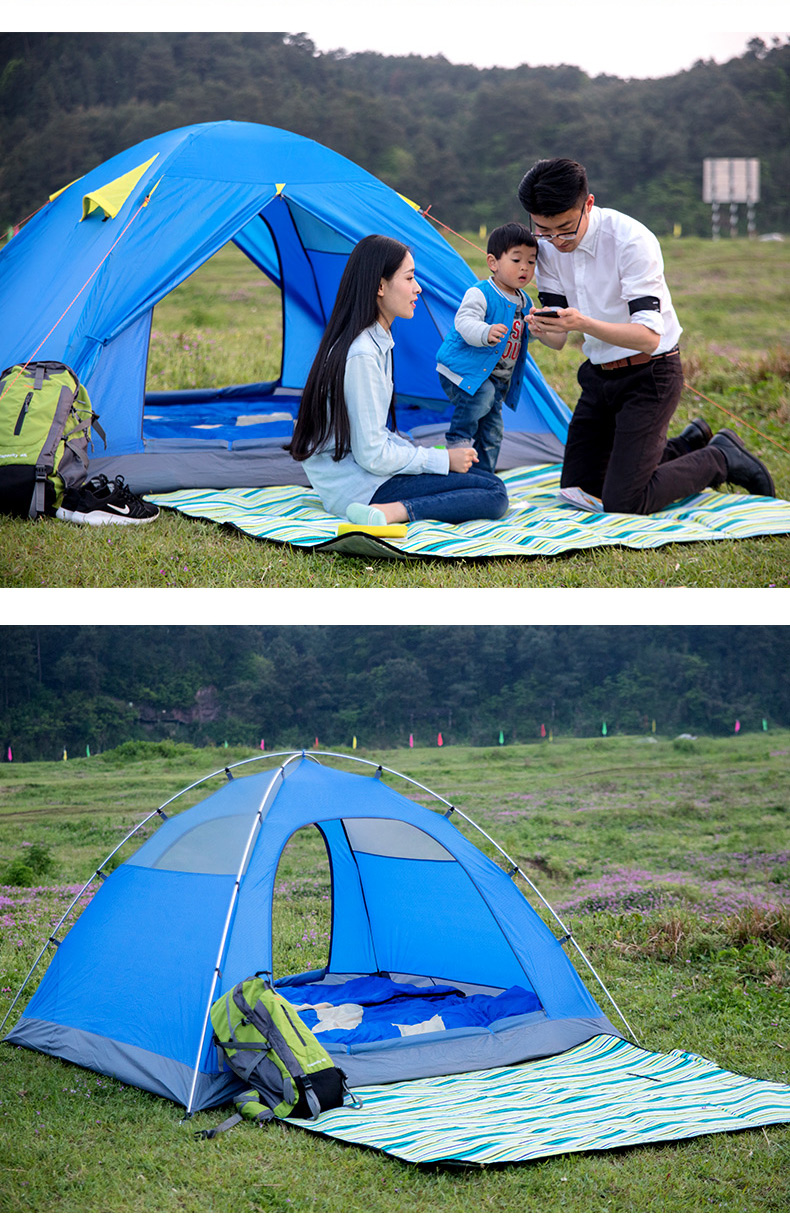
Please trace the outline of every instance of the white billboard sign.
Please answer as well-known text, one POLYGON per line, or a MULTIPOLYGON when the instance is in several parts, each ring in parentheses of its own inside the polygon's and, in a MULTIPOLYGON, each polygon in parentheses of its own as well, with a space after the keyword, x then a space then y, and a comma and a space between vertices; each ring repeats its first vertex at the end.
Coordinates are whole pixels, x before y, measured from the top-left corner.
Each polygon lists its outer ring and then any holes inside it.
POLYGON ((744 203, 752 205, 759 201, 760 176, 760 160, 751 158, 719 159, 712 158, 703 160, 703 203, 744 203))

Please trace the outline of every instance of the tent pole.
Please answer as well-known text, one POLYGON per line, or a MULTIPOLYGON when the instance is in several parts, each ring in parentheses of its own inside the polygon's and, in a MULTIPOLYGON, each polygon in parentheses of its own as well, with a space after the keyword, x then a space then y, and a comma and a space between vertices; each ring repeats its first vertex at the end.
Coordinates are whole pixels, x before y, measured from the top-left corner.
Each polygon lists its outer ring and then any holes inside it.
POLYGON ((248 836, 232 890, 211 982, 193 1072, 189 1096, 186 1108, 186 1118, 191 1118, 201 1059, 210 1017, 210 1012, 214 999, 233 916, 237 902, 241 883, 252 848, 255 837, 274 797, 284 779, 284 769, 289 761, 285 761, 274 773, 264 793, 248 836))

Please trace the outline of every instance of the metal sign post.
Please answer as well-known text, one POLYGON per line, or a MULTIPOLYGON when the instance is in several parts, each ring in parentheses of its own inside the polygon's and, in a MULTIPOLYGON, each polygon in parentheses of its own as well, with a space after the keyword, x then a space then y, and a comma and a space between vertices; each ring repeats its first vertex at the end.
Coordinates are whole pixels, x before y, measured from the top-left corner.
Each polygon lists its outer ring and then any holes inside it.
POLYGON ((756 236, 755 205, 759 200, 760 182, 760 160, 748 158, 711 158, 703 160, 703 202, 710 203, 712 210, 712 239, 717 240, 720 235, 720 205, 728 202, 730 213, 730 237, 738 236, 738 205, 744 202, 747 206, 747 236, 752 237, 756 236))

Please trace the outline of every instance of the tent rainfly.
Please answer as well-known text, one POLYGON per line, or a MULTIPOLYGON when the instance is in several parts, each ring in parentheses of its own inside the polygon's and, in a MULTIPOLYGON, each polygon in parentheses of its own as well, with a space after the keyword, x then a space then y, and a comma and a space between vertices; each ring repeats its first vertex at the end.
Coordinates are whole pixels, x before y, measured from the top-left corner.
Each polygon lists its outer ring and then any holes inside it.
MULTIPOLYGON (((303 468, 285 452, 303 387, 351 248, 365 235, 380 232, 399 239, 412 249, 423 293, 414 320, 396 323, 395 377, 399 429, 425 445, 441 441, 451 412, 435 371, 435 355, 463 294, 476 276, 415 205, 349 160, 303 136, 259 124, 225 121, 188 126, 153 137, 119 154, 58 193, 0 251, 0 368, 35 359, 60 360, 71 366, 86 385, 108 439, 106 451, 98 444, 89 472, 123 475, 136 492, 306 483, 303 468), (230 241, 250 259, 252 273, 266 275, 281 292, 283 341, 280 375, 275 381, 170 392, 146 392, 146 372, 154 306, 230 241)), ((570 413, 529 357, 518 410, 507 410, 500 468, 560 460, 570 413)))
MULTIPOLYGON (((449 819, 454 812, 476 829, 477 825, 443 799, 435 811, 396 791, 384 775, 403 776, 355 757, 304 751, 243 761, 241 765, 275 759, 270 768, 240 777, 234 764, 220 788, 178 815, 163 809, 200 783, 196 782, 151 813, 135 831, 159 815, 162 822, 129 858, 106 875, 100 866, 89 883, 103 877, 91 901, 56 948, 43 978, 6 1040, 69 1061, 181 1103, 188 1113, 227 1102, 241 1085, 219 1067, 208 1015, 212 1001, 254 972, 272 974, 272 909, 277 865, 290 838, 301 828, 314 824, 324 841, 331 880, 331 937, 325 969, 273 980, 308 1020, 352 1085, 452 1074, 553 1055, 602 1033, 622 1037, 589 994, 563 948, 570 936, 558 916, 556 936, 513 882, 517 868, 500 849, 501 865, 487 857, 449 819)), ((24 990, 47 946, 22 985, 24 990)))

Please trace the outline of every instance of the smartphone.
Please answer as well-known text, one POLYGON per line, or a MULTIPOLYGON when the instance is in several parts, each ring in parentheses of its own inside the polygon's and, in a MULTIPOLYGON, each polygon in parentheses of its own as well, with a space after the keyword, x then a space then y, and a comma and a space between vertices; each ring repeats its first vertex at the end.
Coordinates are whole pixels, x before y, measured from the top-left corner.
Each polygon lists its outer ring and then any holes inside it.
POLYGON ((560 314, 555 310, 541 310, 531 314, 534 316, 548 318, 556 318, 560 314))

